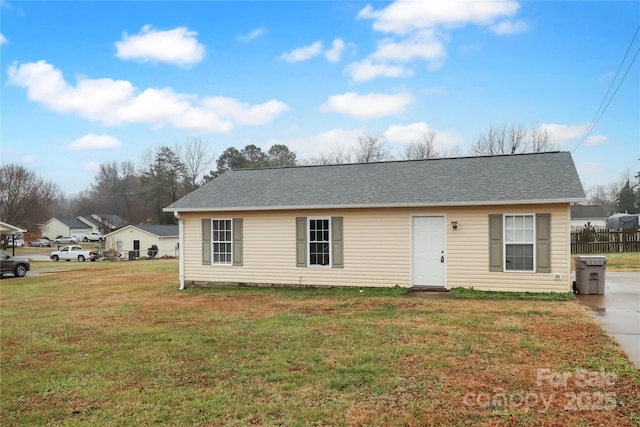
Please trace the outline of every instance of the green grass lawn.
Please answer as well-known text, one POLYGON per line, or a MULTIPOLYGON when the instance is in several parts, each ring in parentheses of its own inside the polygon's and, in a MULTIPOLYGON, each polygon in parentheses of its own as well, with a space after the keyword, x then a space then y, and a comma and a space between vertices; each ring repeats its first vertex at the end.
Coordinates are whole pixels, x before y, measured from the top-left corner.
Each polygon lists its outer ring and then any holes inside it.
POLYGON ((0 281, 1 380, 0 417, 2 426, 33 425, 127 426, 131 425, 286 426, 331 425, 335 426, 600 425, 637 425, 640 421, 640 373, 578 303, 569 301, 471 300, 409 298, 397 289, 194 289, 178 291, 177 261, 157 261, 73 263, 74 270, 0 281), (549 369, 552 374, 570 376, 566 384, 539 379, 537 369, 549 369), (594 377, 602 374, 616 380, 586 384, 577 380, 585 373, 594 377))
MULTIPOLYGON (((589 256, 594 255, 607 257, 607 264, 606 269, 612 271, 640 271, 640 252, 630 252, 626 253, 616 253, 594 254, 589 254, 589 256)), ((574 257, 580 255, 573 255, 574 257)))

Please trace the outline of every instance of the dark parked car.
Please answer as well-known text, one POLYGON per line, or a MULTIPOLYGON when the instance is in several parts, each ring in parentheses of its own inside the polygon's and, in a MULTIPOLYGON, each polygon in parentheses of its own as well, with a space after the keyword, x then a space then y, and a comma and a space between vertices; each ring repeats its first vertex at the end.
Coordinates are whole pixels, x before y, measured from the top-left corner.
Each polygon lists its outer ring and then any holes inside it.
POLYGON ((28 244, 28 246, 33 247, 51 247, 51 241, 50 241, 47 239, 36 239, 28 244))
POLYGON ((11 256, 4 252, 0 251, 0 264, 1 268, 0 273, 0 278, 5 274, 10 273, 17 277, 24 277, 30 269, 30 263, 28 259, 23 257, 15 256, 11 256))

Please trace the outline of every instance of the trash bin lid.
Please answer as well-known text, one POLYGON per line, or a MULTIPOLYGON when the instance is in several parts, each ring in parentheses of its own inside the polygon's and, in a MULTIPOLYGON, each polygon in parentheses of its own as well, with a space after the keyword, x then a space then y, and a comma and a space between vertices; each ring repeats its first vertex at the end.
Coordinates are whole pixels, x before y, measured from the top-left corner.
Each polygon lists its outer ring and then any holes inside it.
POLYGON ((575 258, 580 262, 584 263, 585 265, 596 266, 606 265, 607 263, 607 258, 603 256, 580 256, 575 258))

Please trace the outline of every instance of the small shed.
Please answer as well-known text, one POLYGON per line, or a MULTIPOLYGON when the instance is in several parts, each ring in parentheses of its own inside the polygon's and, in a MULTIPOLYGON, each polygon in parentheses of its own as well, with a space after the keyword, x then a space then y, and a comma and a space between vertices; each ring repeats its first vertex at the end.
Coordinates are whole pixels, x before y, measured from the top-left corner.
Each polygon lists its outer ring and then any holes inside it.
POLYGON ((607 228, 610 229, 621 230, 619 229, 630 230, 637 230, 639 227, 639 218, 637 214, 617 213, 607 218, 607 228))

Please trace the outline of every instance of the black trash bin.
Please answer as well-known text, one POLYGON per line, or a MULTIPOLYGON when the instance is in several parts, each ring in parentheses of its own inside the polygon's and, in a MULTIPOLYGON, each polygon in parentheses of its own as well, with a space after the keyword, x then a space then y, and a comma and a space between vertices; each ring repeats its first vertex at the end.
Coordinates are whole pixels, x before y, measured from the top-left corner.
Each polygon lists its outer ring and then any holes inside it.
POLYGON ((574 283, 574 290, 580 294, 592 294, 603 295, 604 293, 605 281, 605 271, 607 262, 607 258, 603 256, 579 256, 574 258, 575 271, 576 275, 576 279, 574 283))
POLYGON ((131 261, 132 261, 136 259, 136 251, 129 251, 128 254, 128 260, 131 261))

